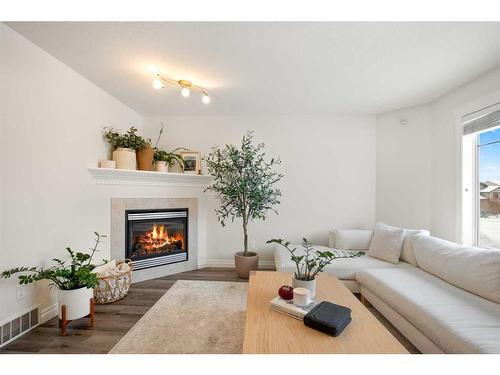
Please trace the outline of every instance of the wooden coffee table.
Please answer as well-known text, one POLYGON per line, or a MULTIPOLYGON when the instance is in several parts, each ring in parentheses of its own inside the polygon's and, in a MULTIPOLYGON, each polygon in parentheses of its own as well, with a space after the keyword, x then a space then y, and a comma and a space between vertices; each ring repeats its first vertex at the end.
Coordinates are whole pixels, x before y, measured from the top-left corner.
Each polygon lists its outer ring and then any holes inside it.
POLYGON ((301 321, 271 310, 270 302, 277 294, 280 285, 291 285, 291 273, 257 271, 250 276, 245 323, 243 354, 254 354, 275 353, 279 354, 296 353, 341 353, 345 354, 396 353, 409 353, 398 341, 336 277, 324 273, 320 274, 317 283, 316 301, 327 301, 352 308, 352 320, 339 337, 332 337, 308 327, 301 321))

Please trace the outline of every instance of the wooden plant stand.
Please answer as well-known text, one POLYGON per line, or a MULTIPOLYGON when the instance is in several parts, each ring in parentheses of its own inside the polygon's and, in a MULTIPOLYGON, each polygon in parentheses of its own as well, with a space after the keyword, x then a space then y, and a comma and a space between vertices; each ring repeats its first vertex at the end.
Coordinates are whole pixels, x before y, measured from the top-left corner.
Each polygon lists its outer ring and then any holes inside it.
MULTIPOLYGON (((67 334, 66 330, 67 326, 72 320, 67 320, 66 317, 66 305, 62 305, 61 307, 61 311, 62 319, 59 319, 59 326, 61 329, 61 334, 62 336, 66 336, 67 334)), ((95 305, 94 298, 90 298, 90 314, 82 318, 89 318, 90 327, 94 327, 95 315, 95 305)))

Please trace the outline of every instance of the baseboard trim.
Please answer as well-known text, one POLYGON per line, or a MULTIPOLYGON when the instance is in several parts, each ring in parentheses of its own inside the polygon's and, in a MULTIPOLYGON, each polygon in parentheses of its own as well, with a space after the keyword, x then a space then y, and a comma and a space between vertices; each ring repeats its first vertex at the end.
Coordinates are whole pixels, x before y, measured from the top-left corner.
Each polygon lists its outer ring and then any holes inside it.
MULTIPOLYGON (((207 260, 203 260, 199 261, 198 268, 210 267, 219 268, 234 268, 235 266, 234 260, 223 260, 205 259, 207 260)), ((259 269, 274 269, 275 265, 274 261, 270 260, 265 260, 267 261, 259 261, 259 269)))
POLYGON ((58 306, 57 302, 41 311, 40 316, 40 323, 42 324, 46 322, 59 314, 58 306))

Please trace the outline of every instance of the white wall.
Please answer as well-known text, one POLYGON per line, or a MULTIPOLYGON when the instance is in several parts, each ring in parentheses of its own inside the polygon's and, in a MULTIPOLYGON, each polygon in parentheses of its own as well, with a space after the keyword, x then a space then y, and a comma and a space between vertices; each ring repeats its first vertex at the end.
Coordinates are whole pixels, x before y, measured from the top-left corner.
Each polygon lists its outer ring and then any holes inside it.
POLYGON ((426 105, 401 110, 377 115, 377 168, 376 219, 404 227, 429 228, 433 235, 453 241, 461 242, 460 228, 461 214, 460 192, 461 176, 460 168, 461 135, 457 120, 460 116, 500 102, 500 68, 499 68, 457 89, 426 105), (408 125, 400 126, 398 121, 403 118, 408 119, 408 125))
POLYGON ((429 105, 425 105, 383 114, 377 116, 376 145, 376 220, 407 228, 431 228, 431 157, 432 149, 430 140, 431 124, 431 109, 429 105), (406 121, 406 125, 401 124, 402 119, 406 121))
MULTIPOLYGON (((0 48, 2 55, 0 62, 0 156, 2 163, 0 174, 1 201, 0 230, 0 271, 14 266, 48 264, 50 259, 57 256, 65 257, 65 246, 69 245, 77 249, 85 249, 92 244, 92 231, 109 232, 109 218, 102 214, 103 210, 109 210, 109 206, 102 207, 102 201, 97 199, 95 183, 86 168, 97 164, 97 160, 106 157, 108 151, 102 139, 101 127, 110 124, 121 129, 133 125, 142 128, 142 117, 81 76, 3 24, 0 24, 0 48)), ((54 296, 43 284, 27 288, 27 296, 20 301, 16 300, 16 280, 0 280, 0 323, 39 302, 43 311, 55 301, 54 296)), ((104 244, 101 256, 108 257, 109 246, 104 244)))
MULTIPOLYGON (((255 117, 245 116, 225 117, 215 116, 199 117, 186 117, 144 118, 144 133, 155 140, 162 120, 166 127, 161 144, 168 150, 181 146, 207 153, 212 145, 223 145, 227 143, 238 143, 246 130, 255 130, 256 141, 266 143, 266 149, 269 156, 279 156, 283 162, 280 170, 286 175, 280 186, 283 192, 282 203, 278 208, 279 214, 270 213, 267 221, 254 223, 250 227, 250 244, 263 254, 263 260, 272 260, 271 252, 265 241, 271 238, 281 237, 298 242, 304 235, 317 244, 327 244, 328 229, 343 227, 371 228, 374 222, 375 210, 375 117, 356 117, 298 116, 255 117)), ((205 258, 200 253, 201 261, 208 261, 208 265, 222 261, 231 262, 233 253, 242 248, 242 233, 240 220, 222 229, 213 211, 218 202, 212 198, 207 201, 208 214, 207 223, 207 246, 205 258)))
POLYGON ((500 68, 499 68, 451 92, 432 103, 432 113, 433 121, 431 139, 433 151, 432 166, 432 232, 439 237, 455 241, 461 241, 459 220, 460 216, 460 200, 458 187, 460 182, 460 170, 459 166, 460 148, 457 125, 457 115, 467 113, 492 104, 500 102, 500 68))

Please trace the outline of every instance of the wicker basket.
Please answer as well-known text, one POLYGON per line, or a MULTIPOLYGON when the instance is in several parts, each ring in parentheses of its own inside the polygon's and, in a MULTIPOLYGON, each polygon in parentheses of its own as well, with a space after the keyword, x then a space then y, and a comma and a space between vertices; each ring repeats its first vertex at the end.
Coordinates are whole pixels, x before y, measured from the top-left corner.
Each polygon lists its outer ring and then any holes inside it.
POLYGON ((94 290, 94 299, 97 304, 105 304, 114 302, 119 300, 127 295, 131 283, 132 275, 132 265, 131 260, 127 259, 125 261, 117 264, 117 266, 125 262, 129 265, 129 271, 116 275, 99 277, 99 284, 94 290))

